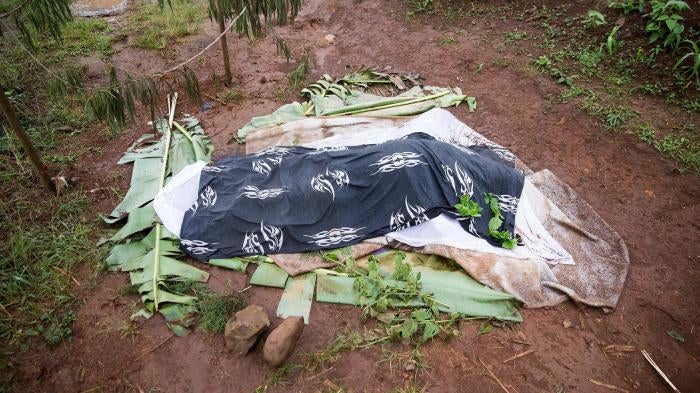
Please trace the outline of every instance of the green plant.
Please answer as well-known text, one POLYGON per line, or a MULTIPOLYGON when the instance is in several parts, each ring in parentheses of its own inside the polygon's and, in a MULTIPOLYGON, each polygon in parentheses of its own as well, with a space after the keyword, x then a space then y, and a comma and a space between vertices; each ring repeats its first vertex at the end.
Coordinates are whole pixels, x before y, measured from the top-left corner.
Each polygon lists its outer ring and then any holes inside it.
POLYGON ((75 314, 70 311, 65 313, 62 317, 57 317, 50 315, 45 315, 42 319, 45 323, 40 330, 46 342, 50 345, 54 346, 58 344, 72 333, 71 325, 75 318, 75 314))
POLYGON ((503 224, 503 217, 501 212, 499 199, 494 194, 486 193, 485 196, 485 200, 491 210, 492 216, 488 224, 489 236, 501 242, 501 247, 508 249, 513 249, 517 244, 517 240, 509 230, 500 230, 503 224))
POLYGON ((611 1, 608 3, 608 7, 617 9, 621 9, 623 11, 624 15, 628 15, 632 13, 632 12, 636 12, 640 13, 644 11, 646 0, 625 0, 623 1, 611 1))
POLYGON ((516 29, 516 30, 506 32, 505 35, 505 43, 508 43, 520 41, 524 40, 528 38, 528 36, 527 32, 521 31, 520 31, 516 29))
POLYGON ((620 25, 616 25, 611 31, 608 35, 606 41, 605 45, 608 53, 611 57, 617 48, 618 48, 619 44, 618 40, 617 40, 616 36, 618 32, 621 27, 620 25))
POLYGON ((581 66, 581 70, 584 75, 591 76, 595 75, 598 71, 598 66, 604 55, 599 50, 593 49, 589 47, 585 47, 576 54, 576 58, 581 66))
POLYGON ((679 46, 682 40, 682 34, 685 28, 681 22, 684 18, 679 14, 683 11, 689 10, 690 8, 685 1, 675 0, 653 0, 651 3, 651 12, 646 15, 650 19, 644 28, 649 37, 649 43, 653 44, 656 43, 668 50, 675 51, 679 46))
POLYGON ((682 132, 669 134, 654 142, 654 147, 666 157, 677 161, 682 164, 681 169, 690 168, 700 173, 700 142, 698 142, 697 137, 688 132, 682 132))
POLYGON ((652 144, 654 142, 656 135, 656 131, 653 127, 648 124, 641 124, 639 127, 638 133, 638 137, 644 142, 648 144, 652 144))
POLYGON ((306 84, 308 71, 309 71, 310 57, 308 53, 306 53, 300 58, 297 66, 290 72, 288 76, 289 88, 294 91, 297 91, 302 86, 306 84))
POLYGON ((466 217, 481 217, 482 208, 477 202, 473 201, 469 195, 466 194, 459 197, 459 203, 454 206, 457 211, 461 216, 466 217))
POLYGON ((411 0, 409 3, 410 10, 406 13, 410 16, 413 16, 419 13, 427 12, 428 11, 432 11, 433 4, 433 0, 411 0))
POLYGON ((694 80, 695 84, 700 88, 700 46, 699 41, 685 40, 684 42, 689 45, 689 50, 674 64, 673 70, 679 70, 684 74, 686 79, 690 80, 694 80))
POLYGON ((602 13, 596 10, 588 10, 584 24, 594 27, 602 26, 607 24, 605 17, 602 13))

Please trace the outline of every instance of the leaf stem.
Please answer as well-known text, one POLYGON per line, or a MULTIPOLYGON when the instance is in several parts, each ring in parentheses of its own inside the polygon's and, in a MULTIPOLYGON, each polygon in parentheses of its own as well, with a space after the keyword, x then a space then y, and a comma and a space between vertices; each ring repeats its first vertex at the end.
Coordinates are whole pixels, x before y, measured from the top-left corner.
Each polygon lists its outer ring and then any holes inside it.
MULTIPOLYGON (((172 101, 168 96, 169 108, 169 116, 168 127, 166 131, 166 140, 164 150, 161 175, 159 185, 159 190, 163 189, 167 172, 167 164, 169 155, 173 123, 178 94, 177 91, 174 95, 172 101)), ((153 276, 152 281, 154 305, 155 310, 158 311, 159 306, 158 295, 158 283, 160 255, 161 223, 157 221, 156 226, 154 253, 153 276)))

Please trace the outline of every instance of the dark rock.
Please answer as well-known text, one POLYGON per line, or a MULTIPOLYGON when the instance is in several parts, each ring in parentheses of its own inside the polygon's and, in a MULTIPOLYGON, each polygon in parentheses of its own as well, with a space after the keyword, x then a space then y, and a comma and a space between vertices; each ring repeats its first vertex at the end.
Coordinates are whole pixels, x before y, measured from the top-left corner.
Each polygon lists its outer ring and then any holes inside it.
POLYGON ((288 318, 270 333, 263 348, 263 355, 266 362, 271 366, 276 367, 282 364, 291 356, 302 333, 304 328, 304 321, 302 317, 297 316, 293 316, 288 318))
POLYGON ((242 356, 246 355, 254 345, 265 329, 270 326, 270 321, 266 311, 260 305, 251 305, 238 312, 227 322, 224 335, 226 351, 242 356))

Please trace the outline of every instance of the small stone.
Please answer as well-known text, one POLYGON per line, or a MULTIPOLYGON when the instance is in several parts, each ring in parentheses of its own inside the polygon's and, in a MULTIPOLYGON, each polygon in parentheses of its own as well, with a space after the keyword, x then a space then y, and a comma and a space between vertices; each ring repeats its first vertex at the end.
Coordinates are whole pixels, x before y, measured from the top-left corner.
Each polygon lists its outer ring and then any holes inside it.
POLYGON ((82 57, 77 60, 78 65, 82 68, 83 74, 87 79, 93 79, 100 78, 106 74, 107 68, 106 64, 100 58, 96 56, 89 56, 85 57, 82 57))
POLYGON ((263 75, 260 79, 260 83, 263 84, 265 84, 267 82, 267 78, 264 76, 263 75))
POLYGON ((260 305, 251 305, 238 312, 227 322, 224 335, 225 339, 225 347, 227 351, 242 356, 246 355, 254 345, 264 330, 270 326, 270 321, 266 311, 260 305))
POLYGON ((323 37, 328 45, 334 44, 335 38, 336 36, 332 34, 328 34, 323 37))
POLYGON ((275 367, 280 365, 286 361, 292 354, 296 346, 297 342, 303 331, 304 327, 304 321, 302 317, 297 316, 293 316, 288 318, 270 333, 263 348, 263 354, 264 358, 269 365, 275 367))

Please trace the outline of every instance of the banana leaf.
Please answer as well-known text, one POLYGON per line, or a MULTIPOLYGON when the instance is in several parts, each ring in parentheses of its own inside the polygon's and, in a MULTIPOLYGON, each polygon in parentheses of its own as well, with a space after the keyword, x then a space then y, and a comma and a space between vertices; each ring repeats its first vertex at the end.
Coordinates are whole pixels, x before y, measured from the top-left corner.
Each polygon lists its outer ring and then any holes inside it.
POLYGON ((155 312, 162 313, 172 331, 179 335, 186 333, 186 328, 191 322, 191 316, 196 310, 194 305, 196 298, 167 290, 169 284, 186 280, 205 282, 210 278, 208 273, 177 258, 185 257, 177 245, 177 238, 159 223, 151 203, 155 196, 167 181, 170 175, 178 172, 181 168, 198 160, 210 161, 213 151, 212 144, 196 118, 186 117, 182 126, 172 120, 158 120, 155 125, 157 134, 147 134, 138 139, 126 152, 118 163, 133 163, 132 176, 129 192, 109 216, 103 219, 108 223, 115 223, 125 218, 125 223, 108 241, 115 243, 106 261, 109 270, 129 272, 131 284, 137 286, 145 307, 131 317, 150 317, 155 312), (171 130, 169 123, 178 125, 171 130), (143 232, 150 230, 144 237, 143 232))

